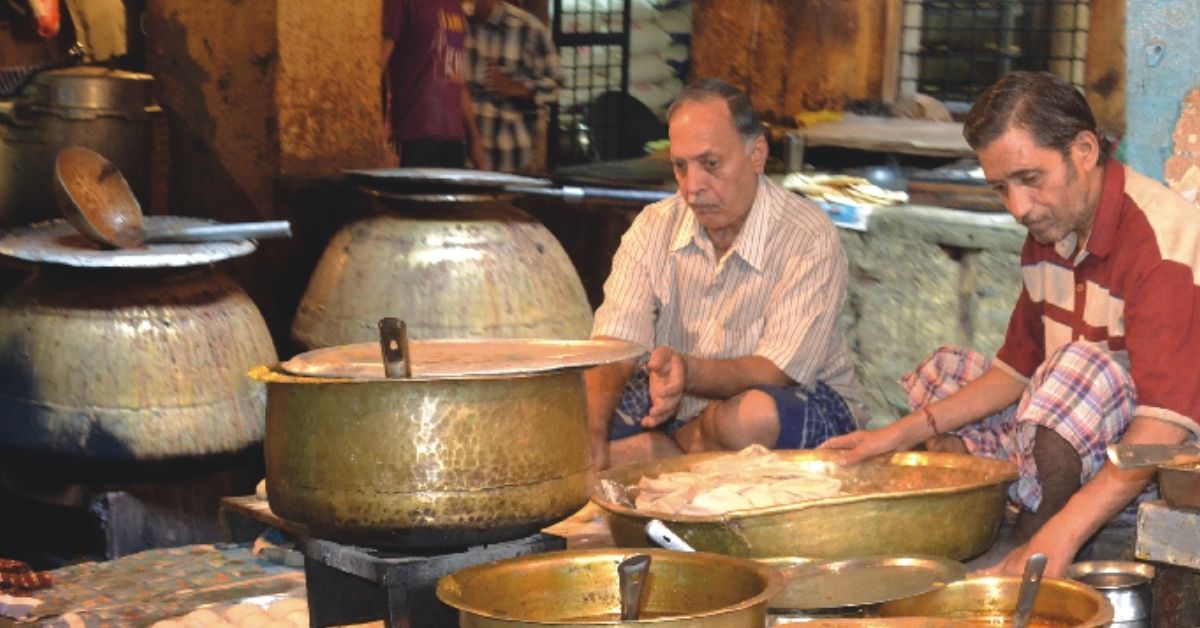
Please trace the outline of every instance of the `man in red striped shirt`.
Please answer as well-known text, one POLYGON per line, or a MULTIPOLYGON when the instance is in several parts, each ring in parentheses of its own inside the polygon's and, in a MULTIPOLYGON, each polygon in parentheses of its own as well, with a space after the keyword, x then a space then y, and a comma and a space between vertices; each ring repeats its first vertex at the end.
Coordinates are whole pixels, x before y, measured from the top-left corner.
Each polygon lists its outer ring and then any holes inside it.
POLYGON ((1066 82, 1048 73, 1013 72, 980 96, 968 116, 963 133, 977 153, 987 180, 1028 234, 1021 256, 1023 288, 996 359, 950 348, 941 348, 902 380, 915 412, 882 429, 856 432, 827 441, 826 447, 846 449, 845 463, 927 442, 928 448, 1007 458, 1017 464, 1021 476, 1009 494, 1022 509, 1015 528, 1021 544, 990 571, 1017 575, 1033 552, 1048 555, 1047 576, 1060 576, 1086 541, 1106 523, 1152 493, 1152 470, 1120 470, 1105 461, 1105 447, 1111 442, 1177 444, 1200 433, 1200 271, 1200 210, 1177 194, 1108 157, 1109 149, 1082 94, 1066 82))

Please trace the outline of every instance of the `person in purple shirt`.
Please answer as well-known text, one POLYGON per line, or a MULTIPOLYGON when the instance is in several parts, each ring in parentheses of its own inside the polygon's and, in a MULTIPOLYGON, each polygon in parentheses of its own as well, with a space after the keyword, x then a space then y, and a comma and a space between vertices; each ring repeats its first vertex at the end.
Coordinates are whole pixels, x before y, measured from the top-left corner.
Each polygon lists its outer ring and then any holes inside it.
POLYGON ((467 155, 476 167, 484 167, 484 162, 469 95, 464 81, 467 59, 467 42, 469 28, 459 0, 384 0, 381 65, 383 69, 385 123, 388 143, 399 159, 398 164, 405 167, 464 167, 467 155))

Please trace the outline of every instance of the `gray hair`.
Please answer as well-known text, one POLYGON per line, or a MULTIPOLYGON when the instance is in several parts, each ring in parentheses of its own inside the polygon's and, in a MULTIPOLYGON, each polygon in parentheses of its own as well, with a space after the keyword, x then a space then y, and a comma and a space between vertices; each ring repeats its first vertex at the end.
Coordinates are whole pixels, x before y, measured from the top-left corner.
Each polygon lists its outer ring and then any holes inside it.
POLYGON ((748 97, 742 90, 719 78, 704 78, 688 84, 668 108, 665 116, 668 124, 676 111, 683 103, 704 101, 712 99, 721 99, 726 102, 735 128, 744 141, 748 142, 765 135, 761 120, 752 107, 748 97))

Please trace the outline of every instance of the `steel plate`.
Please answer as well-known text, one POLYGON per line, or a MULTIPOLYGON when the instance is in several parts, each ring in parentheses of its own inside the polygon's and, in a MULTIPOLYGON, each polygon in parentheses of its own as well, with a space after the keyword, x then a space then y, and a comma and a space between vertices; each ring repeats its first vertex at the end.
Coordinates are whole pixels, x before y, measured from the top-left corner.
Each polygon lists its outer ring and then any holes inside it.
POLYGON ((784 590, 770 601, 770 608, 782 610, 808 610, 846 608, 871 605, 924 593, 965 577, 965 566, 958 562, 933 556, 875 556, 833 561, 820 561, 781 568, 786 582, 784 590))
MULTIPOLYGON (((99 248, 64 220, 60 219, 17 228, 0 234, 0 254, 31 262, 82 268, 115 269, 138 269, 200 266, 246 255, 256 250, 257 244, 251 240, 197 243, 151 243, 139 248, 107 250, 99 248)), ((174 226, 197 226, 217 223, 206 219, 176 216, 145 216, 143 224, 148 231, 164 229, 174 226)))
POLYGON ((388 169, 360 169, 343 171, 347 177, 362 185, 370 187, 382 187, 391 189, 407 187, 445 187, 502 189, 507 186, 522 186, 543 187, 552 185, 551 180, 522 176, 508 173, 466 169, 440 168, 392 168, 388 169))
MULTIPOLYGON (((636 358, 646 351, 640 345, 616 340, 466 339, 441 340, 410 340, 409 347, 412 374, 414 378, 460 378, 518 375, 587 367, 636 358)), ((380 344, 373 342, 345 345, 320 349, 301 354, 280 364, 282 370, 293 375, 346 379, 385 379, 380 344)))

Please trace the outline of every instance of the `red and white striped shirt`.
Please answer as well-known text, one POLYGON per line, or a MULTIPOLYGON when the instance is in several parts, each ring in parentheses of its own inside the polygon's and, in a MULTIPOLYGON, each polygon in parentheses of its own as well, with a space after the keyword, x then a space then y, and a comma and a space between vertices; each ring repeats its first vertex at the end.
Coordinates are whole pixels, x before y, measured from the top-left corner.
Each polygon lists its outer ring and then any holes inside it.
POLYGON ((1159 183, 1145 177, 1113 160, 1105 168, 1101 200, 1087 243, 1077 254, 1075 238, 1052 245, 1041 245, 1029 236, 1021 254, 1023 288, 997 358, 997 365, 1018 377, 1027 380, 1046 358, 1068 342, 1083 340, 1102 344, 1128 370, 1136 386, 1138 406, 1136 415, 1168 421, 1200 434, 1200 209, 1159 183))
MULTIPOLYGON (((716 259, 711 240, 679 194, 645 207, 623 237, 604 288, 605 300, 596 313, 592 335, 618 338, 650 348, 666 345, 678 352, 703 358, 728 359, 756 355, 770 360, 796 382, 809 389, 822 380, 842 396, 861 427, 869 418, 849 355, 840 319, 848 281, 848 261, 832 221, 814 204, 760 176, 754 203, 736 240, 722 259, 716 259)), ((685 395, 676 418, 691 420, 710 400, 685 395)))

